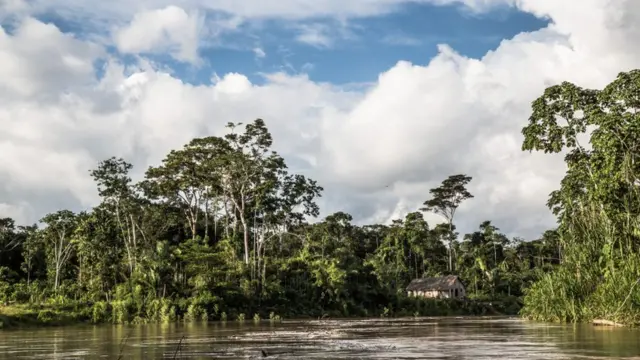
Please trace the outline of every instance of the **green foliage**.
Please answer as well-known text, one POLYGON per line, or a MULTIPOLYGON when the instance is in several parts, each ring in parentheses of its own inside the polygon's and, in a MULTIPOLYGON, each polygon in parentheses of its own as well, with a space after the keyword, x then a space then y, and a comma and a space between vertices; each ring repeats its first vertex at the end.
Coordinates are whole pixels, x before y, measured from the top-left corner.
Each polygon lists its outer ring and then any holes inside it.
POLYGON ((125 324, 129 322, 130 318, 130 302, 123 300, 118 300, 111 302, 112 310, 112 323, 117 324, 125 324))
POLYGON ((53 311, 46 309, 39 311, 37 318, 39 322, 44 323, 42 324, 47 324, 53 321, 55 315, 53 311))
POLYGON ((551 273, 544 275, 527 291, 522 312, 527 317, 540 320, 567 321, 586 321, 602 319, 630 325, 640 324, 639 310, 640 290, 637 285, 640 280, 640 207, 638 147, 640 143, 640 116, 637 111, 640 106, 640 71, 636 70, 626 73, 620 73, 616 80, 601 90, 588 90, 569 83, 548 88, 542 96, 534 102, 529 125, 522 130, 525 137, 523 149, 550 152, 568 151, 565 159, 568 169, 559 189, 550 195, 548 205, 559 218, 559 246, 562 250, 562 263, 551 273), (588 129, 590 149, 580 143, 579 135, 586 134, 588 129))
MULTIPOLYGON (((338 211, 317 222, 306 222, 320 213, 316 201, 324 190, 313 180, 289 171, 282 157, 271 149, 273 140, 263 119, 245 125, 229 123, 227 135, 198 138, 167 154, 161 164, 148 168, 142 181, 135 183, 131 178, 132 165, 120 157, 102 160, 91 173, 102 202, 88 212, 73 213, 65 209, 42 217, 46 226, 17 226, 12 219, 0 219, 0 301, 10 306, 24 306, 34 311, 24 318, 37 321, 37 311, 52 311, 41 318, 51 324, 70 318, 92 323, 109 322, 117 324, 178 321, 245 320, 245 314, 278 322, 283 317, 398 316, 515 312, 524 288, 555 267, 564 243, 552 232, 532 242, 511 241, 487 220, 477 230, 458 241, 453 220, 460 203, 473 197, 466 188, 472 178, 464 174, 452 175, 431 191, 432 198, 424 203, 424 210, 442 214, 448 223, 429 226, 421 211, 412 212, 388 225, 355 226, 351 215, 338 211), (404 290, 413 278, 457 273, 466 285, 470 299, 463 301, 409 299, 404 290)), ((15 323, 15 316, 5 323, 15 323)))
POLYGON ((93 323, 99 323, 106 322, 108 318, 109 308, 108 304, 105 302, 102 301, 95 303, 92 308, 92 317, 91 319, 93 323))
POLYGON ((442 216, 446 220, 448 227, 446 234, 449 246, 449 271, 453 271, 453 242, 455 238, 453 223, 456 211, 463 201, 475 197, 465 188, 472 179, 472 177, 462 174, 452 175, 445 179, 439 187, 430 190, 432 198, 424 202, 424 206, 421 210, 435 213, 442 216))
POLYGON ((381 317, 385 318, 390 316, 391 312, 391 309, 387 307, 384 307, 383 312, 381 315, 381 317))
POLYGON ((270 322, 280 322, 282 320, 281 317, 274 312, 270 312, 269 317, 270 322))

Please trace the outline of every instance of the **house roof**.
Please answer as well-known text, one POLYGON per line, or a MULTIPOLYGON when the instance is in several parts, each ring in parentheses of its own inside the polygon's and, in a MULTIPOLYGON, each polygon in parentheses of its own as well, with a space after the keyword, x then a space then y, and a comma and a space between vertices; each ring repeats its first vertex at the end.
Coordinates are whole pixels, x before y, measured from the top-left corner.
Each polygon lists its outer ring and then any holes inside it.
POLYGON ((437 277, 431 277, 416 279, 412 280, 410 284, 406 288, 407 291, 425 291, 434 290, 439 291, 448 290, 454 288, 458 280, 458 276, 452 275, 437 277))

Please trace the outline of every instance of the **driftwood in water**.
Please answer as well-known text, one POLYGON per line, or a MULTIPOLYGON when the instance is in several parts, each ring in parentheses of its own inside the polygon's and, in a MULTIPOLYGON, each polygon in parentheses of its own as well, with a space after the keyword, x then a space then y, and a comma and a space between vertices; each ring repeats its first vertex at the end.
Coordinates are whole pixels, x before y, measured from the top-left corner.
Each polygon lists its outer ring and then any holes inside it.
POLYGON ((592 321, 593 326, 594 325, 601 326, 608 326, 621 327, 625 326, 625 325, 608 320, 600 319, 596 319, 592 321))
POLYGON ((178 352, 181 350, 181 346, 182 342, 185 338, 185 336, 183 335, 180 340, 173 356, 173 359, 176 359, 177 357, 178 352))

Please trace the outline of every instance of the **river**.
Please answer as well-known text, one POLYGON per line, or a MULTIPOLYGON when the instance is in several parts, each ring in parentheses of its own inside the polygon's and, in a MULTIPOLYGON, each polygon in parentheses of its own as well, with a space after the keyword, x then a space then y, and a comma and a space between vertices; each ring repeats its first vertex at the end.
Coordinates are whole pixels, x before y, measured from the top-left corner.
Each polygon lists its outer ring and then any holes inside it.
POLYGON ((83 326, 0 331, 0 359, 160 359, 434 359, 640 359, 640 331, 631 329, 596 327, 589 325, 568 325, 527 322, 516 318, 430 318, 300 321, 284 321, 278 324, 245 322, 172 324, 128 326, 83 326))

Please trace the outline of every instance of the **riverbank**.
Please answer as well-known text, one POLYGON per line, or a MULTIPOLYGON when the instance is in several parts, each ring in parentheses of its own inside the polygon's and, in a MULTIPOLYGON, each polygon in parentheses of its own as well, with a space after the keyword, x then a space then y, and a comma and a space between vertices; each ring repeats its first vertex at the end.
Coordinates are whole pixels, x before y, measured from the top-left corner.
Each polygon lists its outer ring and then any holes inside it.
POLYGON ((512 298, 495 301, 456 300, 446 299, 418 299, 404 298, 395 303, 372 310, 362 309, 351 313, 332 310, 321 311, 313 310, 307 312, 289 311, 283 307, 268 307, 252 309, 237 309, 225 307, 223 312, 218 304, 199 304, 189 299, 172 300, 168 299, 156 299, 144 304, 135 304, 131 302, 121 301, 89 303, 83 302, 68 302, 64 304, 17 304, 0 306, 0 328, 4 329, 82 324, 134 324, 209 321, 257 321, 266 320, 278 322, 285 318, 299 320, 337 318, 348 318, 355 319, 377 317, 386 318, 418 316, 472 316, 495 315, 517 315, 520 308, 518 299, 512 298))
POLYGON ((0 329, 33 327, 56 326, 60 326, 77 324, 90 322, 90 318, 84 313, 75 309, 71 309, 64 307, 50 306, 40 305, 38 306, 23 304, 18 305, 0 306, 0 329))

